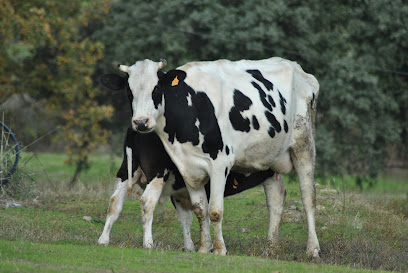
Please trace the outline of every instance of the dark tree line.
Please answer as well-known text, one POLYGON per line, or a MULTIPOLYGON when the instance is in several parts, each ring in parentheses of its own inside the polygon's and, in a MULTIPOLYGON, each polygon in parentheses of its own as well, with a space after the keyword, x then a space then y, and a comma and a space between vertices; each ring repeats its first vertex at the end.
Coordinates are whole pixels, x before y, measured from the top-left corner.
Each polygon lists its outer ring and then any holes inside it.
POLYGON ((320 83, 316 136, 317 146, 317 170, 319 174, 353 174, 362 177, 374 177, 384 169, 392 152, 407 162, 408 155, 408 5, 402 0, 305 1, 295 0, 255 1, 232 0, 226 1, 204 0, 163 1, 53 0, 18 1, 4 0, 0 6, 0 61, 0 108, 4 107, 7 98, 18 93, 29 96, 33 103, 24 102, 25 110, 35 106, 48 114, 35 119, 45 121, 34 126, 31 121, 35 115, 30 113, 24 121, 15 117, 15 130, 29 140, 49 131, 50 123, 61 129, 60 137, 66 137, 64 143, 75 162, 83 162, 87 166, 87 154, 107 137, 107 129, 122 136, 129 123, 130 110, 125 94, 108 92, 97 88, 99 77, 105 73, 115 71, 116 63, 131 64, 140 59, 167 60, 170 69, 190 61, 224 59, 260 59, 278 56, 298 62, 306 71, 315 75, 320 83), (115 107, 113 117, 109 118, 111 112, 110 103, 115 107), (85 142, 87 149, 81 148, 85 142))
MULTIPOLYGON (((401 0, 392 1, 382 0, 360 1, 301 1, 297 0, 283 1, 218 1, 208 0, 200 1, 187 0, 162 2, 130 1, 113 1, 109 15, 93 36, 105 45, 105 55, 97 70, 102 73, 113 69, 112 63, 133 64, 136 60, 148 58, 155 60, 166 58, 169 67, 176 67, 186 62, 196 60, 212 60, 222 58, 234 60, 241 59, 258 59, 279 56, 296 61, 308 72, 314 74, 320 82, 316 136, 317 144, 317 170, 319 174, 340 174, 349 173, 363 177, 374 177, 384 168, 392 147, 397 147, 400 158, 407 158, 408 82, 408 6, 401 0)), ((120 127, 127 126, 129 114, 124 96, 116 95, 109 96, 115 106, 117 118, 126 122, 114 122, 120 127)))

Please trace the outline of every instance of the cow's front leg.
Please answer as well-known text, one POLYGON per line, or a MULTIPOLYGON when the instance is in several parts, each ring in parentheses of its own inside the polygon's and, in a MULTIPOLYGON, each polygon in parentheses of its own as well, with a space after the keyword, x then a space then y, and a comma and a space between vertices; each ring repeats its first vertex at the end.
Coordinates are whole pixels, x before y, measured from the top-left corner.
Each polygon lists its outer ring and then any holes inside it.
POLYGON ((153 247, 152 227, 153 217, 153 213, 156 205, 159 199, 163 189, 165 183, 163 177, 159 178, 155 177, 147 186, 141 198, 141 210, 142 214, 143 234, 143 247, 149 249, 153 247))
POLYGON ((198 252, 201 253, 210 253, 212 247, 210 231, 210 225, 208 213, 208 205, 207 196, 204 187, 200 188, 201 189, 196 190, 192 188, 186 184, 190 197, 194 213, 198 219, 200 227, 200 246, 198 252))
POLYGON ((119 178, 117 179, 114 192, 110 199, 110 203, 109 207, 106 221, 103 232, 98 240, 98 244, 101 245, 107 246, 109 243, 110 231, 113 225, 118 218, 121 211, 127 194, 128 186, 128 180, 123 181, 119 178))
POLYGON ((194 244, 191 238, 191 230, 192 220, 193 220, 191 211, 184 206, 183 203, 178 200, 174 198, 171 198, 174 205, 176 209, 178 216, 178 218, 183 230, 184 242, 184 250, 190 252, 194 252, 195 250, 194 244))
POLYGON ((218 172, 214 172, 210 179, 210 205, 209 203, 210 208, 209 215, 210 213, 210 218, 214 226, 214 253, 218 255, 226 255, 227 251, 225 245, 222 233, 222 226, 223 212, 224 208, 223 203, 224 195, 226 180, 225 172, 220 173, 218 172))
POLYGON ((276 174, 266 180, 265 180, 263 184, 265 192, 268 210, 269 210, 269 225, 268 238, 267 236, 269 246, 273 248, 277 246, 279 239, 279 231, 281 219, 283 211, 283 204, 286 197, 286 191, 280 174, 276 174))

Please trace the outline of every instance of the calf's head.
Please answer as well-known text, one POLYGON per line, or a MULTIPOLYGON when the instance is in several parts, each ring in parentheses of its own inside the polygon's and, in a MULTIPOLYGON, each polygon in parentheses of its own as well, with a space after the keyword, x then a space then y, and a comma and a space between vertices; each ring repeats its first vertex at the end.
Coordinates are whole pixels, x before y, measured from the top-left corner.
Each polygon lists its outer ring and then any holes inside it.
POLYGON ((137 61, 133 66, 119 65, 118 69, 126 73, 126 77, 115 74, 107 74, 101 77, 101 81, 103 85, 113 90, 125 89, 132 109, 132 117, 131 121, 133 129, 138 131, 147 133, 152 131, 156 124, 157 119, 164 113, 163 101, 163 92, 161 87, 158 83, 160 78, 166 74, 160 70, 166 65, 166 61, 154 62, 150 60, 137 61))

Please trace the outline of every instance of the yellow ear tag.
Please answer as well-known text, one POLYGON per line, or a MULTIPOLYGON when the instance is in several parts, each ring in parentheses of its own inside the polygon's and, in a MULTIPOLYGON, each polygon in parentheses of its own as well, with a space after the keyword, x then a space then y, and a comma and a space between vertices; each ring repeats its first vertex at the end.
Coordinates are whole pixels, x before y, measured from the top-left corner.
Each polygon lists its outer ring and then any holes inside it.
POLYGON ((179 84, 179 79, 178 81, 177 75, 173 80, 171 84, 171 86, 175 86, 179 84))

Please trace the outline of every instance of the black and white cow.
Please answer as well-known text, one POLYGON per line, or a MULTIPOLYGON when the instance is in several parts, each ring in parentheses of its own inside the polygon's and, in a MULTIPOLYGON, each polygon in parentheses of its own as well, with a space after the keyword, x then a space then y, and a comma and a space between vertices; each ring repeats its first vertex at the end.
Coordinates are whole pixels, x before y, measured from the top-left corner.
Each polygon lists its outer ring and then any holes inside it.
MULTIPOLYGON (((163 74, 160 70, 166 63, 165 61, 155 62, 148 60, 139 61, 131 66, 120 65, 119 69, 128 75, 127 83, 113 79, 106 82, 126 85, 133 110, 132 127, 139 132, 156 132, 173 162, 177 167, 186 183, 194 211, 199 218, 201 230, 201 241, 200 252, 209 252, 211 248, 210 228, 207 219, 210 218, 214 226, 214 253, 222 255, 226 255, 226 248, 222 234, 223 200, 227 177, 231 170, 241 173, 250 173, 270 169, 278 173, 288 173, 294 165, 298 175, 308 226, 307 254, 318 258, 320 249, 315 229, 315 198, 314 175, 315 152, 314 139, 314 119, 319 86, 315 77, 304 72, 298 64, 278 57, 257 61, 243 60, 234 62, 223 60, 208 62, 192 62, 163 74), (210 180, 211 191, 209 205, 204 186, 210 180)), ((279 180, 274 181, 265 186, 271 188, 271 192, 279 193, 282 186, 279 180)), ((277 220, 277 214, 272 207, 272 213, 277 220)), ((277 211, 281 210, 278 204, 277 211)))
MULTIPOLYGON (((123 156, 123 161, 117 173, 117 179, 114 192, 110 199, 110 203, 107 218, 103 232, 98 241, 100 245, 108 245, 111 228, 121 212, 125 198, 128 192, 136 183, 145 190, 141 198, 141 203, 143 230, 143 244, 144 248, 153 248, 152 227, 153 213, 156 204, 160 196, 170 196, 173 204, 177 212, 179 220, 183 230, 184 240, 184 248, 187 252, 195 250, 190 231, 191 230, 192 218, 191 212, 192 206, 186 186, 180 174, 164 148, 162 143, 159 138, 154 132, 149 134, 142 134, 135 131, 130 127, 127 131, 124 144, 123 156), (129 180, 126 148, 132 149, 132 167, 131 174, 135 175, 129 180)), ((228 176, 224 195, 225 197, 236 194, 256 186, 269 179, 277 179, 273 171, 267 170, 254 173, 248 176, 238 173, 231 172, 228 176)), ((210 193, 210 184, 205 185, 208 197, 210 193)), ((267 200, 272 199, 269 193, 267 200)), ((277 229, 273 225, 269 227, 277 229)))

